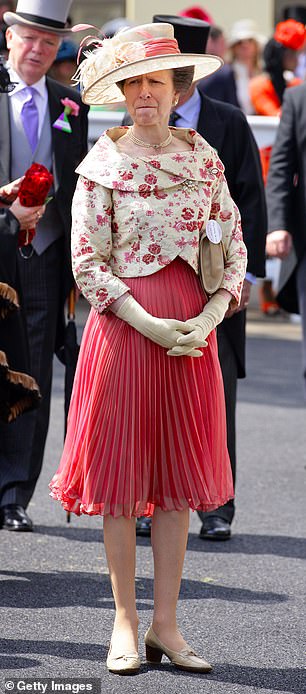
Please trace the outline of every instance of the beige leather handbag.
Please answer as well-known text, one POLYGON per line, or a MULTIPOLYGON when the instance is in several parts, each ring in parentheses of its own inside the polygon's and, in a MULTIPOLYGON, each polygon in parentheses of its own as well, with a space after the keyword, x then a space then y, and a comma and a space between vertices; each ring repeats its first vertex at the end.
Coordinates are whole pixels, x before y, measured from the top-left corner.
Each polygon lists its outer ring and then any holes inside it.
MULTIPOLYGON (((218 242, 219 234, 213 236, 209 230, 210 239, 207 234, 207 226, 200 235, 199 244, 199 275, 202 286, 205 292, 209 295, 214 294, 220 287, 223 279, 226 256, 222 238, 218 242), (211 240, 212 235, 215 241, 211 240)), ((222 231, 218 224, 219 230, 222 231)))

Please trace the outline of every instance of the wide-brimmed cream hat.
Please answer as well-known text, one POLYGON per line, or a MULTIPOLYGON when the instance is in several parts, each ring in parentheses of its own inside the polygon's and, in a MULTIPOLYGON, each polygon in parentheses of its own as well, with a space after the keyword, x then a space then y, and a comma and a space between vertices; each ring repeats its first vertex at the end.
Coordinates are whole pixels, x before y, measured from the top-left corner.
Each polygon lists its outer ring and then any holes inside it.
POLYGON ((87 57, 83 60, 78 69, 75 78, 80 84, 82 100, 88 105, 114 103, 124 101, 124 96, 116 83, 135 76, 161 70, 179 68, 187 66, 194 66, 194 80, 198 80, 216 71, 224 62, 217 56, 198 54, 182 54, 174 37, 174 30, 172 25, 165 23, 152 23, 126 29, 119 32, 112 38, 100 42, 100 46, 91 52, 83 51, 87 57))

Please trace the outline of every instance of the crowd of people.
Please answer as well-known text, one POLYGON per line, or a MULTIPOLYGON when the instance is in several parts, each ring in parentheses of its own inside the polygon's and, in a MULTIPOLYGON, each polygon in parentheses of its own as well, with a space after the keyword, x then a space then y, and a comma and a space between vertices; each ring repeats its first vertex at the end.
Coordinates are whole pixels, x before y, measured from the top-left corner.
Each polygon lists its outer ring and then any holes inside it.
MULTIPOLYGON (((306 20, 306 9, 303 5, 285 8, 281 19, 276 26, 272 37, 268 38, 261 34, 254 20, 250 19, 239 20, 232 25, 227 41, 221 27, 212 27, 217 37, 223 36, 222 57, 226 59, 223 68, 198 85, 202 91, 209 96, 239 106, 246 115, 280 116, 284 93, 287 88, 300 84, 305 78, 306 44, 305 24, 306 20)), ((282 301, 277 301, 273 288, 274 262, 270 260, 274 255, 267 259, 265 279, 259 283, 259 301, 262 312, 270 316, 278 315, 283 305, 282 301)), ((263 177, 266 184, 270 162, 272 145, 263 147, 260 152, 263 177)), ((212 43, 212 48, 218 49, 218 45, 212 43)))
POLYGON ((305 143, 306 103, 303 76, 306 10, 290 7, 267 41, 250 18, 235 22, 228 37, 200 7, 189 8, 178 15, 155 15, 146 26, 107 25, 87 47, 77 68, 78 53, 69 16, 72 0, 19 0, 15 3, 2 3, 7 64, 0 65, 0 244, 0 524, 3 530, 30 532, 34 526, 27 512, 41 470, 49 422, 53 356, 64 345, 64 304, 75 282, 91 309, 84 331, 75 376, 62 458, 50 484, 51 495, 69 512, 103 516, 105 548, 115 605, 115 620, 107 662, 108 670, 120 674, 134 674, 140 667, 135 586, 136 534, 151 536, 154 561, 154 607, 152 623, 145 636, 147 662, 158 663, 165 654, 175 667, 194 672, 209 672, 212 666, 186 643, 177 624, 176 612, 188 532, 189 509, 196 510, 201 521, 200 540, 229 540, 235 511, 237 379, 245 377, 245 325, 252 284, 266 276, 266 256, 286 259, 294 253, 294 267, 278 298, 287 309, 301 312, 303 328, 303 369, 306 389, 306 244, 305 143), (88 107, 125 102, 127 112, 122 126, 107 130, 87 154, 88 107), (245 116, 254 113, 280 115, 280 123, 267 172, 245 116), (35 204, 35 194, 22 206, 19 195, 23 179, 34 160, 52 173, 52 187, 45 203, 35 204), (69 86, 73 72, 80 83, 76 89, 69 86))

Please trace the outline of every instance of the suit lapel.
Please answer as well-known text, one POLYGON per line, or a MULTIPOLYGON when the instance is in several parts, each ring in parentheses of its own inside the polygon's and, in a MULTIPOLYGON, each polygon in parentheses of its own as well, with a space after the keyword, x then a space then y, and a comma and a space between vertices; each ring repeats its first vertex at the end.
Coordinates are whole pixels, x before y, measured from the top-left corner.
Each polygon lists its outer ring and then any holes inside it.
POLYGON ((201 108, 197 127, 197 131, 207 140, 210 145, 216 149, 218 153, 221 151, 224 134, 224 128, 219 126, 220 118, 214 106, 213 102, 200 92, 201 100, 201 108))
POLYGON ((299 99, 296 93, 292 92, 292 96, 295 107, 298 111, 298 118, 296 118, 296 122, 298 122, 297 137, 300 149, 301 155, 304 160, 305 165, 305 159, 304 155, 306 139, 306 85, 303 85, 303 89, 299 92, 299 99))
POLYGON ((56 191, 60 184, 63 167, 63 163, 65 159, 66 153, 67 139, 63 136, 63 132, 53 127, 53 124, 65 109, 61 102, 62 95, 57 91, 55 83, 47 78, 46 81, 48 93, 48 104, 50 117, 52 141, 53 169, 55 187, 56 191))
POLYGON ((0 132, 0 150, 1 154, 0 161, 0 185, 7 183, 10 179, 10 126, 9 109, 8 96, 5 94, 0 94, 0 121, 1 125, 0 132))

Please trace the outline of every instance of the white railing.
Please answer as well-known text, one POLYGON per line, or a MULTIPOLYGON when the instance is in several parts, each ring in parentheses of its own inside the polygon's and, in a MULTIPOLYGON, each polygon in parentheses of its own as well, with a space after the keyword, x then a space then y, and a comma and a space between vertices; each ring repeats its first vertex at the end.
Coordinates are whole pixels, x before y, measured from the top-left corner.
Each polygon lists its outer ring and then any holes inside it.
POLYGON ((275 138, 279 122, 279 117, 261 116, 248 116, 247 119, 259 148, 268 146, 273 145, 275 138))
POLYGON ((120 125, 124 116, 124 111, 106 111, 94 110, 90 109, 89 116, 89 134, 88 132, 89 146, 91 147, 105 130, 116 125, 120 125))
MULTIPOLYGON (((89 115, 89 142, 91 147, 105 129, 121 124, 124 115, 124 111, 108 111, 92 110, 91 108, 89 115)), ((273 144, 275 137, 279 121, 279 118, 275 117, 261 116, 248 116, 248 121, 254 135, 256 141, 259 147, 265 147, 273 144)))

